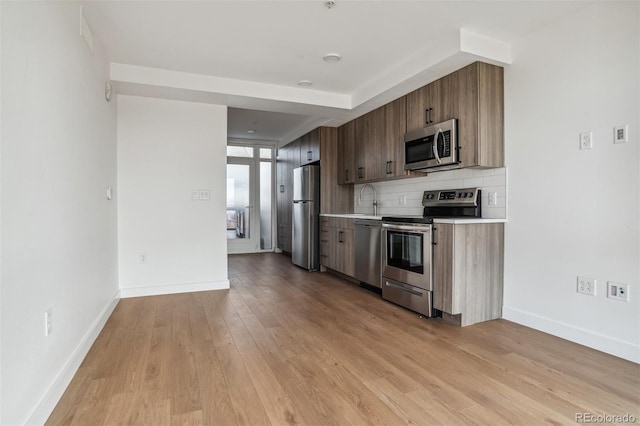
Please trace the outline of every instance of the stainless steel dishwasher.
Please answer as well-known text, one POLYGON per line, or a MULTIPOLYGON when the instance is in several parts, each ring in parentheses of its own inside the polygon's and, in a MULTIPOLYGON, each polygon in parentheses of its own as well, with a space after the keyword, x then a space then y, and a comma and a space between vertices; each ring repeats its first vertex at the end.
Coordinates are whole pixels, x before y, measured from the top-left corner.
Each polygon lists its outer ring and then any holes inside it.
POLYGON ((378 288, 382 288, 381 270, 381 220, 355 219, 355 278, 361 282, 378 288))

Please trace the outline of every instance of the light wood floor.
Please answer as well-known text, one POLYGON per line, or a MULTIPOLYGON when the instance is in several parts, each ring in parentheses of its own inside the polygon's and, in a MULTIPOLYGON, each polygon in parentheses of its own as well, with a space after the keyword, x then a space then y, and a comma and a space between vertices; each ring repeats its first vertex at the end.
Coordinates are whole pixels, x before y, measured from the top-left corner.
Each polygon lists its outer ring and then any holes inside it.
POLYGON ((308 273, 292 266, 288 257, 272 254, 229 256, 231 290, 128 299, 121 300, 47 423, 53 425, 143 424, 244 425, 292 424, 309 425, 350 424, 400 425, 405 424, 575 424, 576 413, 611 414, 631 413, 639 419, 640 366, 500 319, 460 329, 438 320, 426 320, 346 281, 326 273, 308 273))

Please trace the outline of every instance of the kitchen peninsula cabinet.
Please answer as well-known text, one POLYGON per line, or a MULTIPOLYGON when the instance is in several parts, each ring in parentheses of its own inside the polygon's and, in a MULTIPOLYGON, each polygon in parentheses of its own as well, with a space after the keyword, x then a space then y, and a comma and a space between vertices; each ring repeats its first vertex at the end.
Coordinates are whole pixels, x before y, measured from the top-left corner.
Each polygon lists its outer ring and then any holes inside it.
POLYGON ((355 266, 354 239, 354 219, 334 217, 321 216, 320 223, 320 262, 322 266, 352 277, 354 276, 355 266))
POLYGON ((496 223, 452 224, 435 222, 433 228, 433 298, 434 308, 451 315, 460 326, 465 326, 488 320, 500 318, 502 314, 503 280, 504 223, 496 223))
POLYGON ((458 119, 459 167, 504 167, 504 161, 504 97, 503 68, 480 62, 476 62, 442 78, 407 95, 407 132, 452 119, 458 119))

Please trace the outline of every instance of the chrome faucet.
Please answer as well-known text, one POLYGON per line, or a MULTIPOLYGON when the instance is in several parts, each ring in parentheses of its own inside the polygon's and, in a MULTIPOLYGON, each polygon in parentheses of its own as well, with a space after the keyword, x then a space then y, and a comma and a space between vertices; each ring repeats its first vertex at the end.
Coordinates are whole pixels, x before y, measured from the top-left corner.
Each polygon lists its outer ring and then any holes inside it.
POLYGON ((373 201, 373 215, 377 217, 377 206, 378 208, 377 195, 376 190, 374 186, 370 184, 364 184, 361 188, 361 190, 359 196, 359 201, 362 201, 362 196, 364 189, 368 187, 369 188, 373 191, 374 200, 373 201))

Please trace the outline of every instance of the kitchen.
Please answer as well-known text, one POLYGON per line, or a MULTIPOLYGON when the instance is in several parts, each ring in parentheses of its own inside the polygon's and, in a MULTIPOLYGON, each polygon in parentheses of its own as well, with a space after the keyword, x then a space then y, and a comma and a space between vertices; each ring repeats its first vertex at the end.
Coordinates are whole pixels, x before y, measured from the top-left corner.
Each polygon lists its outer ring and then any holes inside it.
MULTIPOLYGON (((228 99, 239 105, 249 97, 268 98, 274 87, 220 80, 143 62, 146 56, 159 49, 164 57, 186 53, 173 43, 172 24, 157 32, 141 29, 153 16, 141 19, 135 10, 121 18, 126 28, 115 32, 94 22, 105 2, 85 5, 96 35, 93 55, 77 32, 77 4, 2 2, 2 161, 2 423, 39 423, 54 406, 115 305, 137 306, 138 296, 229 288, 224 231, 214 224, 226 222, 225 206, 216 199, 192 201, 192 189, 224 194, 228 99), (110 58, 99 40, 109 33, 131 48, 136 37, 128 32, 168 37, 144 54, 110 58), (43 336, 43 313, 53 307, 53 334, 43 336), (104 100, 104 82, 117 80, 115 99, 109 103, 104 100), (115 187, 115 198, 109 202, 103 195, 107 186, 115 187)), ((374 181, 382 215, 420 214, 422 192, 443 189, 481 188, 483 215, 497 208, 495 218, 505 218, 503 318, 528 327, 522 336, 532 350, 546 342, 530 330, 539 330, 613 355, 583 359, 594 373, 625 359, 637 361, 638 333, 638 103, 638 92, 637 4, 609 2, 546 4, 542 8, 566 8, 553 15, 536 15, 530 4, 488 4, 496 9, 493 28, 503 28, 523 15, 532 18, 509 43, 513 63, 504 66, 504 168, 452 170, 382 182, 374 181), (630 285, 629 303, 607 298, 607 281, 630 285), (578 275, 597 280, 595 296, 576 293, 578 275), (628 124, 628 142, 613 144, 614 128, 628 124), (592 133, 592 149, 579 149, 580 133, 592 133), (496 192, 496 206, 489 206, 489 192, 496 192)), ((473 62, 455 64, 461 49, 481 40, 468 30, 438 44, 440 59, 456 51, 448 65, 417 55, 432 71, 405 93, 390 93, 366 111, 344 112, 370 99, 371 90, 361 90, 352 96, 325 94, 321 101, 311 99, 314 86, 307 92, 294 86, 277 91, 296 105, 298 112, 317 111, 319 101, 341 114, 341 124, 314 123, 283 140, 279 148, 318 127, 337 127, 473 62)), ((352 204, 352 209, 335 213, 370 213, 373 192, 365 189, 361 205, 357 205, 362 184, 351 184, 354 192, 345 198, 336 192, 329 195, 352 204)), ((390 320, 416 318, 412 312, 385 302, 362 295, 373 307, 391 310, 390 320)), ((472 346, 504 331, 498 327, 475 337, 471 327, 456 329, 472 346)), ((329 282, 333 292, 354 298, 359 287, 329 282)), ((415 71, 407 62, 381 60, 397 65, 392 75, 415 71)), ((378 57, 383 45, 362 48, 363 56, 378 57)), ((410 391, 409 370, 388 379, 404 378, 404 391, 410 391)), ((270 60, 257 55, 257 65, 245 67, 264 70, 270 60)), ((180 16, 182 8, 168 3, 169 17, 180 16)), ((332 12, 348 11, 354 3, 338 4, 332 12)), ((575 354, 566 342, 555 353, 575 354)), ((420 320, 434 334, 438 333, 431 320, 420 320)), ((315 23, 308 19, 294 29, 300 31, 315 23)), ((260 2, 261 15, 269 17, 270 9, 260 2)), ((292 10, 308 2, 286 2, 292 10)), ((193 42, 194 49, 217 43, 201 42, 193 42)), ((344 308, 344 300, 333 300, 331 306, 344 308)), ((380 381, 380 395, 392 389, 380 381)), ((207 40, 229 40, 228 33, 207 40)), ((308 290, 296 300, 307 300, 312 291, 308 290)), ((145 8, 139 3, 114 7, 145 8)), ((510 357, 512 367, 522 361, 516 356, 510 357)), ((253 22, 267 36, 270 29, 253 22)), ((220 2, 221 7, 233 8, 232 2, 220 2)), ((303 291, 297 281, 290 291, 303 291)), ((329 407, 345 407, 333 399, 329 407)), ((449 382, 464 385, 456 375, 449 382)), ((350 64, 346 53, 340 66, 350 64)), ((478 377, 465 369, 465 377, 478 377)), ((491 47, 502 53, 499 42, 491 47)))
MULTIPOLYGON (((342 275, 380 290, 383 298, 413 310, 427 317, 449 315, 462 326, 502 317, 503 225, 507 209, 497 209, 498 191, 468 187, 471 180, 451 180, 446 184, 458 186, 418 194, 425 211, 416 216, 392 216, 388 205, 406 206, 406 194, 390 194, 395 200, 379 204, 375 186, 369 182, 394 182, 398 189, 405 190, 402 178, 468 168, 467 175, 480 177, 484 173, 501 178, 500 198, 506 194, 506 172, 504 168, 503 127, 503 68, 477 62, 456 71, 335 129, 325 128, 318 129, 281 148, 278 176, 278 247, 292 256, 293 263, 310 271, 329 269, 342 275), (374 195, 367 217, 362 217, 353 213, 354 191, 361 211, 366 188, 374 195), (483 254, 465 266, 464 255, 453 256, 455 252, 483 254), (464 244, 466 233, 484 235, 464 244), (462 241, 453 245, 454 231, 461 235, 462 241), (436 241, 437 229, 443 238, 439 247, 436 241), (443 249, 445 239, 451 239, 449 248, 443 249), (359 237, 365 230, 371 230, 372 234, 359 237), (289 151, 294 153, 295 162, 290 161, 289 151), (302 213, 301 206, 313 206, 302 213), (483 203, 489 210, 482 215, 483 203), (339 164, 337 173, 331 164, 339 164), (355 192, 354 183, 362 184, 355 192)), ((424 178, 414 178, 413 188, 427 183, 424 178)), ((418 213, 411 202, 405 210, 414 214, 418 213)))

